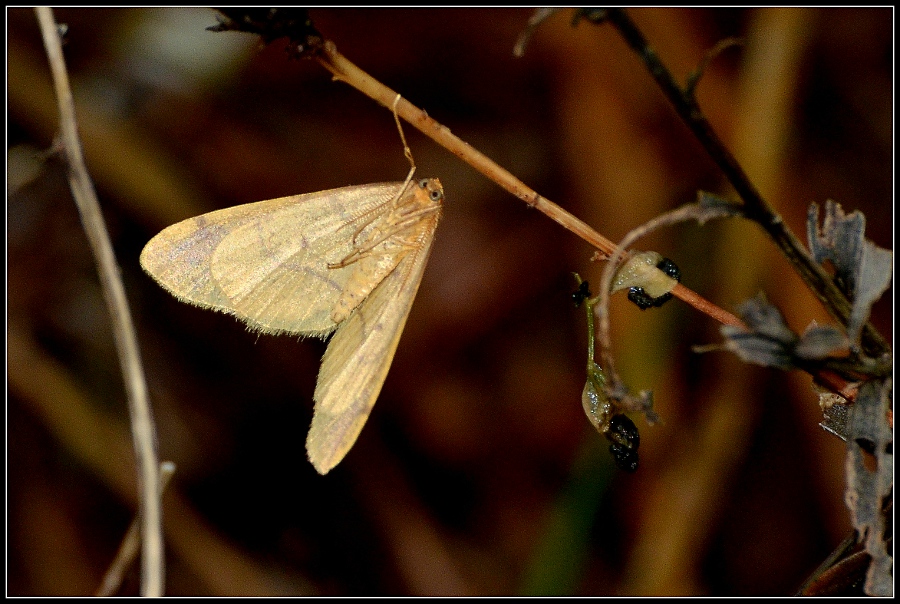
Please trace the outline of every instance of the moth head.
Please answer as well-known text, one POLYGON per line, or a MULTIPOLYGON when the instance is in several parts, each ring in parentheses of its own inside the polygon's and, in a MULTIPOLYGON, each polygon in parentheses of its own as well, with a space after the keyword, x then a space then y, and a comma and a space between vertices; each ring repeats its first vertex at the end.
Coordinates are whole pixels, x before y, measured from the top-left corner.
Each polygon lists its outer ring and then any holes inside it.
POLYGON ((444 196, 442 186, 440 182, 437 178, 427 178, 418 180, 418 186, 425 191, 431 201, 436 202, 442 201, 444 196))

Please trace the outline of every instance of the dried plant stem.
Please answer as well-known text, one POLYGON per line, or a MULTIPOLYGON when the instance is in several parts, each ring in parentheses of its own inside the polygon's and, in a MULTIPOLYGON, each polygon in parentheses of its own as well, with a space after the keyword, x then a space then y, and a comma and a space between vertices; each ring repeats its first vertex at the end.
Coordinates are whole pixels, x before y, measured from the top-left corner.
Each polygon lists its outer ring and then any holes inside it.
POLYGON ((737 327, 747 327, 739 318, 710 302, 693 291, 679 283, 675 287, 671 292, 676 297, 688 303, 707 315, 725 325, 729 325, 737 327))
MULTIPOLYGON (((687 89, 682 89, 647 41, 643 34, 623 9, 606 9, 605 19, 613 25, 626 42, 642 59, 651 75, 679 115, 721 170, 744 202, 744 215, 757 223, 767 232, 828 311, 843 324, 847 324, 851 309, 850 303, 831 278, 819 264, 815 262, 797 237, 783 221, 781 217, 765 200, 710 125, 693 96, 694 81, 687 89)), ((868 323, 863 330, 863 349, 872 356, 879 356, 890 349, 883 337, 868 323)))
MULTIPOLYGON (((128 529, 122 541, 114 559, 107 571, 95 595, 99 597, 106 597, 113 596, 120 587, 125 574, 138 555, 141 543, 140 534, 140 518, 136 516, 128 529)), ((164 491, 175 471, 175 464, 169 461, 165 461, 160 464, 160 489, 164 491)))
MULTIPOLYGON (((613 243, 556 204, 540 195, 495 162, 457 137, 447 128, 402 97, 397 106, 397 113, 415 127, 515 196, 543 213, 597 248, 607 257, 616 248, 613 243)), ((326 40, 317 60, 338 79, 345 82, 390 109, 394 104, 397 93, 366 73, 338 52, 334 44, 326 40)))
MULTIPOLYGON (((615 251, 616 245, 561 207, 536 192, 495 162, 456 136, 447 128, 402 97, 396 105, 397 114, 426 135, 512 194, 549 217, 599 250, 594 259, 606 259, 615 251)), ((339 53, 332 41, 325 41, 316 57, 319 63, 334 75, 334 79, 343 81, 391 110, 398 94, 375 79, 339 53)), ((720 308, 683 286, 679 286, 671 293, 713 318, 726 324, 744 326, 740 319, 720 308)))
MULTIPOLYGON (((699 74, 694 77, 686 90, 682 90, 625 12, 620 9, 607 9, 607 17, 636 52, 643 58, 651 73, 683 119, 744 200, 744 215, 759 222, 772 237, 827 307, 837 318, 849 316, 849 303, 822 268, 814 262, 800 242, 763 198, 710 126, 693 97, 699 74)), ((398 94, 365 72, 338 52, 333 42, 325 40, 316 56, 319 63, 332 73, 335 79, 345 82, 389 109, 396 107, 396 113, 423 133, 508 191, 597 248, 594 259, 608 259, 616 252, 617 246, 561 207, 536 192, 495 162, 451 133, 451 131, 404 98, 397 101, 398 94)), ((742 320, 679 283, 672 291, 673 295, 722 324, 747 328, 742 320)), ((814 376, 819 383, 851 400, 855 399, 855 387, 833 372, 825 370, 814 376)), ((887 350, 887 345, 877 332, 867 324, 864 334, 875 349, 887 350)))
MULTIPOLYGON (((597 336, 601 349, 600 353, 601 365, 606 375, 611 391, 616 390, 625 393, 627 389, 615 370, 612 356, 609 309, 612 282, 618 267, 625 258, 625 251, 638 239, 659 228, 691 220, 695 220, 702 223, 713 218, 731 217, 740 214, 736 210, 723 205, 716 210, 703 208, 700 204, 688 204, 658 216, 630 231, 619 244, 602 272, 596 304, 594 310, 597 316, 597 336)), ((735 317, 728 324, 747 329, 746 325, 735 317)))
POLYGON ((112 320, 113 332, 122 370, 131 419, 133 443, 135 448, 140 489, 139 512, 142 523, 142 561, 141 594, 145 596, 162 596, 164 571, 159 467, 154 426, 147 393, 147 389, 133 325, 119 270, 105 226, 94 188, 86 167, 78 135, 73 100, 59 37, 59 31, 50 7, 36 7, 36 11, 49 61, 59 106, 62 149, 67 162, 70 186, 86 233, 97 262, 101 285, 112 320))

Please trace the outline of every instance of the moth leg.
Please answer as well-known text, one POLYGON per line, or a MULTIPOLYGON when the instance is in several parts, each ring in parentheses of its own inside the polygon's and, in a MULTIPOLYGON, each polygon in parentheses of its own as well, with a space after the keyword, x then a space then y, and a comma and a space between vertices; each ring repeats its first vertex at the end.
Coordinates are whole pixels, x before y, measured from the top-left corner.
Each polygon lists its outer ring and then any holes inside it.
POLYGON ((359 218, 364 218, 369 217, 367 220, 363 221, 354 233, 352 237, 352 242, 355 247, 358 246, 358 239, 361 233, 368 227, 372 225, 379 220, 379 216, 383 214, 385 206, 391 207, 388 216, 389 221, 397 209, 405 206, 399 203, 408 189, 414 168, 410 172, 406 180, 398 193, 392 199, 369 210, 359 218))
POLYGON ((337 263, 328 264, 329 268, 337 269, 357 264, 332 311, 332 321, 339 323, 348 317, 402 260, 411 251, 420 249, 423 244, 417 226, 424 217, 440 211, 442 193, 439 185, 429 188, 427 179, 417 183, 418 188, 410 189, 416 168, 412 153, 406 141, 397 110, 402 95, 397 94, 392 105, 393 114, 404 149, 404 154, 410 162, 410 171, 398 192, 387 204, 371 210, 366 217, 375 215, 361 224, 352 237, 353 251, 337 263))
POLYGON ((402 242, 389 241, 392 245, 376 253, 370 250, 354 260, 357 264, 333 308, 331 318, 335 323, 339 323, 346 319, 371 293, 397 266, 409 250, 402 242))
MULTIPOLYGON (((399 117, 397 110, 398 105, 402 97, 398 92, 392 104, 392 110, 404 150, 404 154, 410 163, 410 170, 398 194, 389 202, 390 206, 394 209, 401 207, 400 201, 404 196, 412 180, 416 167, 412 153, 407 143, 399 117)), ((374 221, 371 220, 362 224, 354 234, 352 239, 355 247, 357 244, 357 239, 364 229, 374 221)), ((368 213, 378 212, 383 206, 373 209, 368 213)))
POLYGON ((392 107, 393 114, 404 149, 404 154, 409 161, 411 166, 411 168, 401 190, 401 196, 411 180, 416 168, 412 153, 407 143, 398 114, 397 108, 402 96, 398 93, 393 102, 392 107))
POLYGON ((348 263, 357 263, 332 310, 331 318, 337 324, 346 319, 400 263, 408 253, 421 249, 423 243, 420 239, 420 230, 413 228, 395 230, 384 238, 375 246, 371 246, 366 249, 354 251, 348 263))
MULTIPOLYGON (((369 256, 375 248, 393 237, 406 231, 416 231, 408 228, 416 223, 420 218, 440 211, 440 205, 436 205, 420 208, 403 217, 399 222, 394 223, 395 217, 389 216, 384 222, 392 226, 382 232, 377 226, 372 233, 378 233, 374 240, 369 241, 362 245, 354 242, 355 248, 350 254, 338 262, 328 264, 328 268, 342 268, 369 256)), ((405 248, 414 249, 418 248, 418 242, 412 241, 402 244, 405 248)))
MULTIPOLYGON (((401 190, 401 202, 390 209, 386 215, 375 217, 363 223, 353 236, 353 251, 338 262, 328 264, 328 268, 342 268, 358 260, 394 236, 409 230, 416 231, 415 225, 425 217, 441 211, 442 192, 436 188, 430 187, 431 181, 425 178, 417 183, 418 188, 408 192, 401 190), (358 238, 364 230, 371 227, 371 229, 365 236, 364 241, 360 242, 358 238)), ((385 206, 381 205, 370 212, 376 212, 385 206)), ((395 204, 393 200, 387 203, 395 204)))

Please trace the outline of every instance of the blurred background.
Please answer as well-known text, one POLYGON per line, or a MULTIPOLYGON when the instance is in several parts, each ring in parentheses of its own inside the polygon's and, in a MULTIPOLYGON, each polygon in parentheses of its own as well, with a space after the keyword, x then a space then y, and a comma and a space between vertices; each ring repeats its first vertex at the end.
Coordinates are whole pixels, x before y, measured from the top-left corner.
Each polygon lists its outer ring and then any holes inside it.
MULTIPOLYGON (((596 283, 603 265, 590 262, 590 246, 508 194, 409 126, 405 130, 421 176, 439 176, 447 199, 431 259, 382 393, 355 447, 325 478, 306 461, 304 446, 323 341, 251 334, 234 318, 179 303, 142 272, 137 259, 148 239, 173 222, 235 204, 356 184, 403 179, 408 169, 391 114, 308 60, 290 60, 282 39, 266 47, 253 35, 205 30, 218 22, 212 9, 57 9, 55 19, 68 25, 65 51, 86 153, 127 289, 154 406, 161 456, 178 464, 164 501, 168 595, 791 595, 851 530, 844 499, 844 443, 817 427, 822 418, 809 376, 745 366, 728 353, 693 354, 690 346, 721 341, 717 324, 677 300, 643 313, 618 295, 611 310, 617 366, 633 390, 652 389, 662 423, 649 428, 641 417, 640 469, 621 473, 582 411, 587 339, 584 312, 572 306, 573 271, 596 283)), ((50 153, 57 129, 56 103, 35 16, 31 9, 8 9, 7 304, 8 399, 7 412, 8 595, 88 595, 94 593, 136 511, 134 465, 122 377, 96 272, 60 160, 50 153)), ((694 200, 700 188, 734 199, 726 182, 669 106, 640 62, 610 26, 571 25, 572 11, 557 13, 536 31, 522 59, 511 53, 531 9, 311 9, 312 22, 343 54, 530 185, 614 241, 657 214, 694 200)), ((762 192, 804 242, 807 206, 830 199, 867 216, 867 238, 892 250, 893 9, 661 9, 628 11, 680 82, 721 38, 739 35, 746 42, 715 59, 698 87, 698 100, 713 126, 762 192)), ((728 310, 763 290, 797 332, 830 319, 760 229, 748 222, 670 228, 640 242, 679 264, 685 285, 728 310)), ((892 342, 892 290, 875 306, 872 322, 892 342)), ((136 567, 118 593, 138 594, 136 567)))

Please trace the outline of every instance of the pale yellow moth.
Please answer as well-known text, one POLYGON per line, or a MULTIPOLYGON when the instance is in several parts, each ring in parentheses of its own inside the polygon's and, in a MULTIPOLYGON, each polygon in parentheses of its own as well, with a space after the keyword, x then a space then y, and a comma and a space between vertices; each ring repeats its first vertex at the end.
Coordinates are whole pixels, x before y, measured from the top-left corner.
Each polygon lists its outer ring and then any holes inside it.
POLYGON ((356 440, 382 388, 421 279, 442 209, 443 189, 438 178, 412 180, 415 168, 404 138, 404 147, 412 167, 405 181, 353 186, 269 200, 219 210, 172 225, 153 238, 142 251, 140 262, 145 271, 179 300, 234 315, 247 323, 251 330, 269 334, 287 333, 324 338, 334 332, 324 355, 314 394, 315 410, 306 445, 309 459, 319 473, 325 474, 340 462, 356 440))

